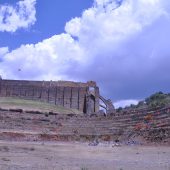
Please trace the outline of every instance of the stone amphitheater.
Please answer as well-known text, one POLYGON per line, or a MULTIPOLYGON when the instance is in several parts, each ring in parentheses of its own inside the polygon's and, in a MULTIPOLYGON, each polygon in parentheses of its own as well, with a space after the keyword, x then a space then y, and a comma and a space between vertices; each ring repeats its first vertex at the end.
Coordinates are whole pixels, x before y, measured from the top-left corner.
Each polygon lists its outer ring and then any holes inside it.
POLYGON ((161 142, 168 143, 170 135, 170 108, 163 109, 145 113, 141 112, 137 113, 135 112, 130 114, 124 115, 115 115, 106 116, 98 115, 94 114, 89 116, 69 114, 65 115, 54 113, 45 114, 37 112, 28 112, 26 113, 21 110, 0 110, 0 139, 10 140, 39 141, 79 141, 92 141, 96 139, 103 141, 122 141, 129 142, 137 140, 139 142, 148 142, 161 142), (138 137, 143 138, 143 140, 138 140, 138 137))
POLYGON ((81 142, 102 141, 109 142, 111 141, 128 144, 129 143, 141 143, 145 144, 152 143, 170 144, 170 107, 162 108, 158 108, 154 110, 134 110, 117 113, 109 100, 107 100, 100 96, 99 89, 96 85, 96 83, 91 81, 86 83, 64 82, 44 82, 24 81, 0 80, 0 97, 17 97, 26 99, 37 100, 54 104, 58 104, 70 108, 79 109, 83 114, 75 114, 71 113, 65 114, 57 113, 52 111, 48 112, 30 111, 17 108, 18 109, 8 109, 0 108, 0 140, 25 141, 83 141, 81 142), (105 112, 99 111, 99 106, 104 107, 105 112), (100 99, 104 103, 100 104, 100 99))

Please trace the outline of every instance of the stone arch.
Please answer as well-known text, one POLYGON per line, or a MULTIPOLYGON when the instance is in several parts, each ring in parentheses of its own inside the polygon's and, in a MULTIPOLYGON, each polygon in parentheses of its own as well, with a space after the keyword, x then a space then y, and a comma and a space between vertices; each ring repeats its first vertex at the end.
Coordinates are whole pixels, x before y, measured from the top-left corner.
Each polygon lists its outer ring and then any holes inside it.
POLYGON ((105 111, 103 112, 106 113, 107 113, 107 104, 106 106, 105 102, 102 102, 104 101, 100 99, 99 102, 100 111, 101 110, 105 111))
POLYGON ((104 97, 100 96, 99 95, 99 99, 104 103, 104 105, 100 104, 100 107, 104 108, 107 114, 110 112, 113 112, 115 110, 113 105, 111 101, 112 100, 106 100, 104 97))
POLYGON ((99 104, 100 102, 99 106, 103 109, 104 109, 104 112, 107 113, 107 104, 106 99, 105 99, 101 96, 99 96, 99 104))

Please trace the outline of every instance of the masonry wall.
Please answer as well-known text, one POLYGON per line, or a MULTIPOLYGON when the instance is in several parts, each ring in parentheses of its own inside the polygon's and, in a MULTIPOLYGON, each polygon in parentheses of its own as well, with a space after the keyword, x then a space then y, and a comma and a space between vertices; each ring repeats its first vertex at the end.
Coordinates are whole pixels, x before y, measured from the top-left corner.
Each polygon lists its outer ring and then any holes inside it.
POLYGON ((94 100, 95 104, 94 103, 93 110, 94 112, 99 110, 99 90, 95 83, 95 82, 80 83, 65 81, 31 81, 11 80, 0 80, 0 97, 17 97, 25 99, 36 100, 63 106, 63 107, 77 109, 81 111, 86 113, 88 109, 85 107, 87 107, 86 98, 89 91, 89 87, 91 87, 95 88, 94 100))

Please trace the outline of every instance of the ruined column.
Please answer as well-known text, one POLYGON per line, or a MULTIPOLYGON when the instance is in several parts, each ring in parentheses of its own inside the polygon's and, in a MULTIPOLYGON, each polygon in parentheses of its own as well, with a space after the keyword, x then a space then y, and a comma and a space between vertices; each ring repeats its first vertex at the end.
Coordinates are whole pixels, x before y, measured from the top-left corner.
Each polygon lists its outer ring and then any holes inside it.
POLYGON ((87 92, 86 99, 87 103, 86 104, 87 112, 88 114, 96 112, 100 111, 99 110, 99 98, 100 94, 99 93, 99 89, 96 84, 97 83, 93 81, 89 81, 88 83, 87 81, 88 86, 88 90, 87 92))
POLYGON ((71 104, 71 108, 78 109, 79 105, 78 107, 78 97, 79 99, 78 95, 79 97, 78 91, 78 87, 72 87, 72 95, 71 104))
POLYGON ((99 87, 96 86, 95 89, 95 112, 98 112, 99 110, 99 104, 100 106, 99 99, 99 95, 100 97, 99 91, 99 87))
POLYGON ((79 110, 83 112, 84 110, 85 105, 84 107, 85 104, 85 100, 86 94, 87 92, 86 87, 80 87, 79 94, 79 110))

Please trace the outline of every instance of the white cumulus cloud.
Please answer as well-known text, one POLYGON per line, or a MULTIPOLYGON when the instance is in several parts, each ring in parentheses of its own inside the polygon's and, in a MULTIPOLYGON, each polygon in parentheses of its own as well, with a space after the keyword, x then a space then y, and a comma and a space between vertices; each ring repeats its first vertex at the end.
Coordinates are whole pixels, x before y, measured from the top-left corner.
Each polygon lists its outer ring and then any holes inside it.
POLYGON ((165 6, 164 0, 124 0, 121 6, 117 5, 118 1, 114 0, 95 0, 94 7, 89 9, 85 10, 81 18, 75 18, 68 22, 65 28, 67 33, 68 33, 79 38, 80 42, 86 45, 90 44, 87 42, 93 43, 96 45, 101 46, 102 42, 108 46, 109 45, 105 43, 117 43, 121 40, 123 40, 127 38, 131 35, 142 30, 146 26, 151 24, 162 15, 166 15, 165 6))
POLYGON ((5 54, 9 52, 8 47, 1 47, 0 50, 0 58, 5 55, 5 54))
POLYGON ((32 79, 62 79, 64 76, 64 71, 68 69, 69 65, 73 63, 82 63, 82 59, 84 55, 85 54, 83 50, 76 41, 73 40, 69 34, 62 34, 60 35, 56 35, 39 43, 34 45, 35 44, 24 45, 17 49, 5 55, 5 59, 0 65, 3 70, 6 70, 7 75, 13 78, 32 79), (19 72, 17 71, 20 70, 19 72))
MULTIPOLYGON (((119 100, 121 97, 126 99, 128 94, 130 99, 136 97, 141 98, 141 94, 137 94, 143 87, 146 92, 146 86, 151 88, 147 91, 155 90, 153 84, 159 82, 157 77, 155 75, 162 66, 162 75, 169 67, 164 67, 164 59, 167 63, 170 51, 168 51, 169 47, 164 44, 168 43, 162 38, 165 34, 169 34, 169 12, 167 8, 169 3, 164 0, 126 0, 122 1, 114 0, 95 0, 93 6, 83 12, 81 17, 74 18, 65 25, 65 33, 59 35, 55 35, 41 42, 34 44, 23 45, 19 48, 4 55, 3 60, 0 64, 0 68, 6 73, 4 77, 19 79, 41 79, 50 80, 63 79, 86 80, 90 79, 95 80, 99 83, 101 89, 106 96, 119 100), (153 82, 149 81, 152 76, 153 82), (113 94, 109 94, 111 90, 113 94)), ((162 80, 165 77, 160 76, 162 80)), ((34 4, 34 0, 30 2, 34 4)), ((23 3, 28 1, 24 0, 23 3)))
POLYGON ((0 31, 5 32, 3 31, 10 32, 14 32, 20 28, 26 28, 34 24, 36 20, 36 12, 35 8, 36 0, 22 0, 18 2, 17 2, 15 6, 9 5, 8 4, 6 5, 0 4, 0 31))
POLYGON ((126 100, 121 100, 114 103, 115 108, 123 107, 130 106, 132 104, 136 105, 136 103, 137 105, 139 101, 137 100, 130 99, 126 100))

